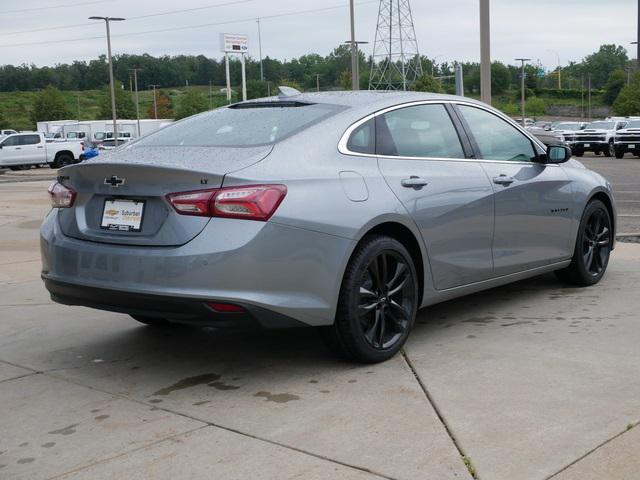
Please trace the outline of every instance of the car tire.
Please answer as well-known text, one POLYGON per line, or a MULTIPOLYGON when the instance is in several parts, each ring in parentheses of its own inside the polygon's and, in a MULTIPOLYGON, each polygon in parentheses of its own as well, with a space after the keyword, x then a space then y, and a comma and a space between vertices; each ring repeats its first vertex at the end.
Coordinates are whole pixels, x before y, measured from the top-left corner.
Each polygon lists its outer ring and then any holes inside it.
POLYGON ((625 153, 624 150, 618 149, 616 149, 615 152, 615 158, 617 159, 621 159, 623 158, 625 153))
POLYGON ((580 150, 575 150, 574 155, 577 157, 583 157, 584 153, 584 151, 580 150))
POLYGON ((603 154, 610 157, 614 157, 616 155, 616 151, 613 139, 608 142, 608 147, 606 151, 603 152, 603 154))
POLYGON ((146 325, 151 326, 157 327, 166 326, 170 325, 170 322, 163 318, 156 317, 152 317, 136 315, 130 315, 133 319, 137 321, 146 325))
POLYGON ((612 243, 612 231, 610 214, 604 203, 598 200, 592 200, 584 210, 577 235, 573 256, 569 266, 561 270, 555 271, 556 275, 561 281, 580 286, 589 286, 598 283, 604 274, 608 265, 612 243))
POLYGON ((418 280, 416 270, 412 257, 403 245, 391 237, 379 235, 365 237, 352 256, 348 264, 342 281, 335 321, 333 325, 322 329, 324 339, 330 348, 349 360, 365 363, 377 363, 390 359, 402 348, 414 324, 418 305, 418 280))
POLYGON ((68 165, 72 164, 74 160, 72 156, 62 153, 64 154, 59 154, 51 164, 51 168, 61 168, 67 165, 68 165))

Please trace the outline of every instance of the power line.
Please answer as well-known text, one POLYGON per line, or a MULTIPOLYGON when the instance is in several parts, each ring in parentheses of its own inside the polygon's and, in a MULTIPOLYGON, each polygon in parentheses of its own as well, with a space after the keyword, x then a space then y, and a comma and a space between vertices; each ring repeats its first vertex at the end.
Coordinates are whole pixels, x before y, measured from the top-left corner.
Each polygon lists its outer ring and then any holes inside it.
MULTIPOLYGON (((128 16, 127 21, 177 14, 182 13, 187 13, 226 6, 234 5, 257 1, 255 0, 234 0, 221 3, 198 7, 156 13, 137 16, 128 16)), ((81 23, 77 24, 72 24, 26 30, 6 32, 0 33, 0 36, 15 35, 21 34, 65 29, 83 27, 93 27, 93 23, 81 23)))
POLYGON ((15 10, 5 10, 1 12, 2 14, 17 13, 24 13, 28 12, 45 10, 62 8, 73 7, 103 3, 104 3, 108 0, 93 0, 93 1, 77 3, 69 4, 61 4, 53 6, 39 7, 23 9, 15 10))
MULTIPOLYGON (((112 38, 121 37, 137 36, 151 34, 202 28, 225 25, 237 23, 254 22, 256 17, 203 24, 189 25, 178 27, 174 27, 113 35, 112 38)), ((107 38, 103 35, 99 36, 85 37, 78 37, 66 39, 1 45, 0 48, 33 46, 36 45, 60 43, 72 42, 107 38)), ((288 12, 285 13, 260 16, 260 20, 278 18, 310 13, 315 13, 349 7, 345 4, 340 5, 288 12)), ((379 0, 364 0, 366 1, 356 2, 356 5, 362 5, 375 3, 379 0)))

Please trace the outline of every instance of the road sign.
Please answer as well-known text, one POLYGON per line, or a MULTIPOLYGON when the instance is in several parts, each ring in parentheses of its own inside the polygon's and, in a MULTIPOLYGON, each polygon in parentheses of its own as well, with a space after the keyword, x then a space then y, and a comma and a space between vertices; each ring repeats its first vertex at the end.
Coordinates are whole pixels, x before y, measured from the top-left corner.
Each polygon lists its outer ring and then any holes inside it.
POLYGON ((242 34, 232 34, 222 33, 220 36, 221 51, 225 53, 248 53, 249 39, 248 35, 242 34))

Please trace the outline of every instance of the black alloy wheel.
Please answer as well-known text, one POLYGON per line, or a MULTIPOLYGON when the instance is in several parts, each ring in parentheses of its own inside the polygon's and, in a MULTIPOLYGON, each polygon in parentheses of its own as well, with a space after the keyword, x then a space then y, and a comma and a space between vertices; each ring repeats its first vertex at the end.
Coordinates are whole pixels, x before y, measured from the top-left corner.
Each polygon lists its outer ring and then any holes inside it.
POLYGON ((599 276, 606 267, 608 262, 611 249, 611 230, 610 221, 607 212, 599 209, 593 212, 588 219, 584 228, 583 239, 582 257, 585 270, 595 277, 599 276))
POLYGON ((592 200, 585 208, 580 225, 571 262, 566 268, 555 272, 557 277, 562 281, 582 286, 587 286, 597 284, 603 276, 607 268, 613 243, 613 236, 612 221, 607 207, 599 200, 592 200))
POLYGON ((359 290, 358 314, 361 328, 366 340, 373 348, 381 350, 390 348, 404 335, 410 322, 410 317, 415 301, 414 295, 415 285, 406 261, 396 251, 382 251, 371 260, 361 279, 359 290))
POLYGON ((383 235, 372 235, 364 238, 354 252, 346 268, 340 291, 334 325, 321 328, 324 339, 331 349, 349 360, 367 363, 382 362, 394 356, 403 346, 414 324, 417 310, 419 305, 418 280, 413 258, 403 244, 391 237, 383 235))

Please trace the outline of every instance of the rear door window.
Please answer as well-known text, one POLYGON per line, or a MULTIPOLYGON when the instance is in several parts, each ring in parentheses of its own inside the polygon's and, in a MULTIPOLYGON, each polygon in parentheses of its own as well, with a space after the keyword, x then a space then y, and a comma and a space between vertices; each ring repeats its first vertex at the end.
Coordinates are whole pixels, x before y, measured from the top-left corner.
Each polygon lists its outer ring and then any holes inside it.
POLYGON ((19 145, 34 145, 40 143, 40 139, 41 140, 39 135, 22 135, 19 137, 19 145))
POLYGON ((454 158, 464 159, 465 155, 459 138, 453 123, 443 104, 427 104, 401 108, 387 112, 377 117, 376 132, 376 152, 380 155, 408 157, 454 158))

